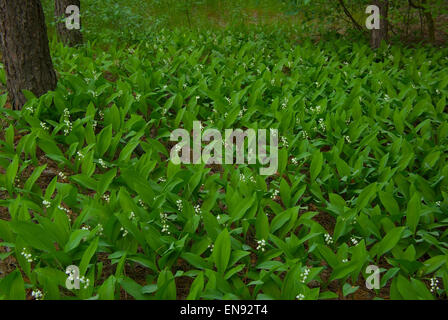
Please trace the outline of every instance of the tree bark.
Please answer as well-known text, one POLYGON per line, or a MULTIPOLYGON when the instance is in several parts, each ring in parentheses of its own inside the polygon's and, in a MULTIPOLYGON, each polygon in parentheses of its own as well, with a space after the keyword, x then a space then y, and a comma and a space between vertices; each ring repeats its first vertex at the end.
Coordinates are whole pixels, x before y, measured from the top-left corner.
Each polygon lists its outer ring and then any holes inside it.
MULTIPOLYGON (((423 12, 424 15, 427 23, 428 33, 430 41, 433 43, 435 42, 435 26, 433 17, 429 5, 427 5, 427 1, 426 0, 422 0, 421 3, 423 5, 418 5, 413 2, 412 0, 408 0, 411 7, 421 10, 420 12, 423 12)), ((423 27, 422 25, 422 29, 423 31, 423 27)), ((422 30, 422 34, 423 36, 423 32, 422 30)))
POLYGON ((371 32, 371 45, 373 49, 379 48, 383 40, 387 42, 389 40, 388 33, 389 28, 388 21, 389 0, 375 0, 374 3, 380 10, 380 29, 373 29, 371 32))
POLYGON ((363 29, 361 25, 355 20, 353 16, 350 12, 345 5, 344 1, 342 0, 338 0, 341 7, 343 8, 344 12, 346 15, 352 22, 356 28, 360 31, 364 30, 363 29))
POLYGON ((26 100, 22 92, 24 89, 32 92, 38 97, 50 90, 55 90, 57 83, 57 79, 51 58, 48 41, 47 31, 43 9, 39 0, 0 0, 0 29, 2 53, 7 77, 7 88, 14 108, 19 109, 25 104, 26 100))
POLYGON ((67 6, 74 5, 80 8, 80 0, 55 0, 55 17, 60 21, 57 25, 57 29, 60 40, 65 44, 71 46, 75 46, 83 42, 82 34, 79 30, 75 29, 69 30, 66 26, 65 19, 67 15, 66 12, 67 6))

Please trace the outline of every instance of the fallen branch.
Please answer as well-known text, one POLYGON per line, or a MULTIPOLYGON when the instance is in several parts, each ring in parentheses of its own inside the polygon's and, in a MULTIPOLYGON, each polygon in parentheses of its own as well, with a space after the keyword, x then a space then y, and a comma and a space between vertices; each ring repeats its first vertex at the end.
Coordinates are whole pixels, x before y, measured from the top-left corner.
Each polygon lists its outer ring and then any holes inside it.
POLYGON ((357 22, 351 14, 349 10, 346 7, 343 0, 338 0, 345 13, 350 19, 358 30, 363 31, 363 29, 361 25, 357 22))

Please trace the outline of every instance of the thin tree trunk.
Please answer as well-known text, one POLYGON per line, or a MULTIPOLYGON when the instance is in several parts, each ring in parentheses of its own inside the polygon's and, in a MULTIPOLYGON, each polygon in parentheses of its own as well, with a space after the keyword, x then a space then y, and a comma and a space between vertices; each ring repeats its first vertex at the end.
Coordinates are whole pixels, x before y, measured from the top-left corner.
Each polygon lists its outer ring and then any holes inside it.
POLYGON ((432 15, 430 11, 425 10, 424 14, 425 14, 426 19, 427 23, 429 38, 432 43, 436 42, 435 41, 435 28, 434 21, 432 15))
POLYGON ((405 34, 405 38, 407 41, 409 32, 410 16, 411 8, 411 4, 409 3, 408 7, 407 16, 405 22, 406 29, 405 34))
POLYGON ((344 1, 342 0, 338 0, 341 7, 343 8, 344 12, 347 16, 351 20, 353 24, 358 30, 362 31, 363 29, 361 25, 356 21, 350 12, 345 5, 344 1))
POLYGON ((421 29, 422 37, 424 37, 423 26, 422 11, 425 18, 427 25, 429 38, 432 43, 436 42, 435 41, 435 26, 433 17, 429 7, 426 0, 422 0, 420 5, 415 4, 412 0, 409 0, 410 7, 411 6, 419 10, 420 19, 421 25, 421 29))
POLYGON ((25 104, 26 100, 22 92, 23 89, 33 92, 36 96, 40 96, 50 90, 54 90, 57 84, 57 79, 51 58, 48 41, 47 31, 44 14, 40 0, 0 0, 0 26, 1 44, 7 79, 7 88, 13 105, 15 109, 19 109, 25 104))
POLYGON ((55 16, 58 20, 57 27, 58 34, 61 41, 67 45, 71 46, 75 46, 83 42, 82 34, 79 30, 75 29, 69 30, 66 26, 65 19, 67 15, 66 12, 67 7, 73 5, 77 6, 80 10, 80 0, 55 0, 55 16))
POLYGON ((389 0, 375 0, 374 3, 380 10, 380 29, 372 29, 371 34, 371 48, 375 49, 379 48, 383 40, 387 42, 389 40, 388 35, 388 31, 389 29, 388 20, 389 0))

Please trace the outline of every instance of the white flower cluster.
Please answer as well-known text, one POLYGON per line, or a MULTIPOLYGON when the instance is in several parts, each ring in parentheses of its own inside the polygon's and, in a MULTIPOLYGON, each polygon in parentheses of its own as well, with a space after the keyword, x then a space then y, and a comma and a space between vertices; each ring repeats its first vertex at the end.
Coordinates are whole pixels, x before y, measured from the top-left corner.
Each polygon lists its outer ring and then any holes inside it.
POLYGON ((30 253, 25 249, 23 249, 21 253, 21 254, 27 261, 28 262, 30 263, 33 262, 34 259, 33 258, 31 253, 30 253))
POLYGON ((347 143, 351 144, 352 141, 351 140, 349 136, 347 135, 348 136, 344 136, 344 140, 345 139, 347 143))
POLYGON ((100 95, 98 93, 92 90, 88 90, 88 94, 89 92, 93 97, 97 97, 100 95))
POLYGON ((41 121, 40 124, 41 128, 46 131, 50 129, 49 128, 45 123, 41 121))
POLYGON ((304 283, 305 283, 308 277, 310 270, 311 269, 307 267, 306 266, 303 272, 303 273, 300 274, 301 282, 304 283))
POLYGON ((141 199, 139 199, 138 202, 141 207, 145 209, 149 209, 147 207, 141 199))
POLYGON ((75 274, 74 270, 70 270, 72 269, 68 270, 67 269, 66 273, 68 276, 68 280, 72 282, 73 281, 75 280, 74 276, 75 274))
POLYGON ((328 245, 334 244, 332 243, 334 242, 332 236, 330 234, 326 233, 324 236, 325 242, 328 245))
POLYGON ((240 117, 240 118, 244 116, 244 115, 247 110, 244 106, 240 111, 238 116, 240 117))
POLYGON ((90 279, 87 278, 83 276, 79 279, 80 282, 84 284, 84 289, 88 288, 90 284, 90 279))
POLYGON ((104 229, 102 225, 103 224, 98 224, 98 231, 97 231, 99 236, 102 236, 103 234, 104 229))
POLYGON ((128 233, 128 229, 127 231, 123 226, 122 228, 121 226, 120 231, 123 232, 122 237, 126 237, 128 233))
POLYGON ((318 120, 320 129, 325 132, 326 130, 326 125, 323 118, 321 118, 318 120))
POLYGON ((275 199, 279 194, 279 191, 276 189, 275 189, 272 194, 271 197, 271 199, 275 199))
POLYGON ((439 290, 438 283, 439 282, 438 279, 435 277, 434 277, 430 279, 430 283, 431 289, 430 289, 432 293, 437 292, 438 288, 439 290))
POLYGON ((305 298, 306 297, 302 294, 298 294, 296 297, 296 299, 300 300, 304 300, 305 298))
POLYGON ((47 208, 49 208, 51 206, 51 202, 50 202, 47 200, 43 200, 42 204, 47 208))
POLYGON ((347 263, 348 261, 348 259, 343 259, 342 261, 343 263, 347 263))
POLYGON ((90 230, 90 226, 86 225, 84 225, 80 228, 83 230, 91 231, 90 230))
POLYGON ((195 213, 200 215, 201 213, 202 215, 202 211, 200 205, 195 205, 194 207, 195 213))
POLYGON ((79 151, 77 152, 77 156, 80 160, 84 159, 85 156, 79 151))
POLYGON ((64 135, 67 136, 72 130, 72 124, 70 120, 70 113, 68 109, 64 109, 64 123, 66 127, 64 130, 64 135))
POLYGON ((168 226, 167 221, 168 217, 166 213, 160 213, 160 216, 162 224, 162 233, 165 233, 170 234, 169 228, 169 224, 168 226))
POLYGON ((309 138, 308 133, 304 130, 303 129, 302 134, 303 139, 304 139, 308 140, 309 138))
POLYGON ((352 244, 356 246, 358 244, 358 240, 354 237, 351 237, 350 242, 351 240, 352 244))
POLYGON ((257 241, 258 246, 257 246, 256 250, 261 250, 263 253, 265 250, 266 242, 263 238, 262 240, 257 241))
POLYGON ((28 106, 24 109, 30 112, 32 115, 34 112, 34 110, 32 106, 28 106))
POLYGON ((176 201, 176 204, 179 211, 182 211, 183 209, 183 204, 181 199, 180 199, 176 201))
POLYGON ((435 204, 439 207, 441 206, 441 201, 437 201, 435 204))
POLYGON ((104 199, 108 204, 110 201, 110 196, 107 194, 103 194, 102 199, 103 197, 103 201, 104 199))
POLYGON ((246 175, 245 177, 244 173, 240 173, 240 181, 245 182, 246 180, 246 175))
POLYGON ((314 108, 315 107, 310 107, 309 110, 312 114, 320 114, 322 110, 321 106, 319 105, 317 106, 314 108))
POLYGON ((281 106, 281 109, 284 110, 287 108, 288 98, 285 98, 285 99, 281 106))
POLYGON ((208 244, 208 248, 213 252, 214 246, 214 244, 210 244, 209 246, 208 244))
POLYGON ((132 211, 131 211, 128 218, 132 221, 136 219, 135 213, 132 211))
POLYGON ((288 141, 286 137, 282 136, 281 139, 281 141, 284 147, 287 148, 289 147, 289 145, 288 141))
POLYGON ((295 157, 294 156, 291 160, 292 164, 297 165, 298 165, 298 159, 295 157))
POLYGON ((32 291, 31 296, 36 300, 41 300, 43 297, 43 293, 38 289, 36 289, 32 291))
POLYGON ((101 166, 101 167, 106 168, 107 168, 107 165, 104 160, 100 158, 99 160, 98 158, 98 161, 101 166))
POLYGON ((67 214, 71 213, 70 212, 70 211, 69 209, 62 206, 63 205, 58 205, 58 209, 65 212, 67 214))
POLYGON ((66 180, 67 178, 67 177, 64 172, 59 172, 58 175, 62 180, 66 180))

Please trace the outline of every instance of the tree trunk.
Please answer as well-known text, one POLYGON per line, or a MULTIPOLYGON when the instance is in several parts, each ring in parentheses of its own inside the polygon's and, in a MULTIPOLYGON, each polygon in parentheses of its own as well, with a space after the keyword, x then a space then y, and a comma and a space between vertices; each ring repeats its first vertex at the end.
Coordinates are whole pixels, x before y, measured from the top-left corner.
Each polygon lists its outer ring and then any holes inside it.
POLYGON ((430 41, 433 43, 435 43, 435 29, 434 20, 429 6, 427 5, 426 0, 423 0, 422 3, 424 7, 424 13, 427 24, 428 32, 430 41))
POLYGON ((23 89, 33 92, 36 96, 40 96, 48 91, 56 89, 57 79, 56 74, 54 70, 49 48, 47 31, 43 9, 39 0, 0 0, 0 28, 1 42, 3 57, 7 78, 7 88, 14 108, 19 109, 25 104, 26 100, 22 92, 23 89))
POLYGON ((428 10, 427 12, 426 10, 425 15, 427 22, 429 37, 430 41, 433 43, 435 43, 435 30, 434 21, 432 15, 428 10))
POLYGON ((411 0, 408 0, 410 6, 414 8, 419 10, 419 13, 421 25, 421 29, 422 39, 424 36, 424 32, 422 14, 422 12, 425 17, 426 23, 427 23, 429 39, 433 44, 435 41, 435 26, 433 16, 432 17, 431 9, 430 5, 428 5, 426 0, 422 0, 420 5, 418 5, 411 0))
POLYGON ((66 10, 68 6, 74 5, 80 8, 80 0, 55 0, 55 16, 57 20, 58 18, 59 23, 57 23, 57 29, 60 40, 67 45, 71 46, 75 46, 83 42, 82 34, 79 29, 75 29, 69 30, 66 26, 65 18, 67 17, 66 10))
POLYGON ((374 3, 380 10, 380 29, 373 29, 371 32, 371 45, 373 49, 379 48, 383 40, 387 42, 388 40, 388 31, 389 27, 387 17, 388 19, 389 0, 375 0, 374 3))

